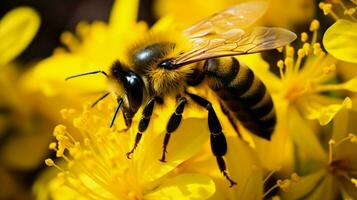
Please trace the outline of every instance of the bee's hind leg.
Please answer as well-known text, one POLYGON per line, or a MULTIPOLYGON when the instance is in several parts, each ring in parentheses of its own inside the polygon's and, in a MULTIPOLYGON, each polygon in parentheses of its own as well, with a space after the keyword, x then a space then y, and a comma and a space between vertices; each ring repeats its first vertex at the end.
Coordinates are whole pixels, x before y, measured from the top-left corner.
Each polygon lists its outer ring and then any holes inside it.
POLYGON ((213 153, 216 158, 218 166, 221 172, 224 176, 229 182, 231 187, 237 184, 236 183, 236 182, 231 179, 228 174, 226 169, 226 165, 223 156, 226 154, 227 150, 227 144, 226 139, 222 131, 222 128, 217 116, 211 103, 207 100, 197 95, 186 92, 186 94, 190 96, 191 99, 199 105, 207 109, 208 113, 208 124, 210 132, 210 135, 211 149, 213 153))
POLYGON ((184 110, 187 100, 185 97, 179 97, 176 109, 174 113, 171 116, 168 123, 166 128, 166 132, 165 137, 163 143, 163 151, 162 156, 160 160, 162 162, 166 162, 166 155, 167 151, 166 150, 170 139, 171 133, 175 131, 178 127, 182 119, 182 114, 184 110))

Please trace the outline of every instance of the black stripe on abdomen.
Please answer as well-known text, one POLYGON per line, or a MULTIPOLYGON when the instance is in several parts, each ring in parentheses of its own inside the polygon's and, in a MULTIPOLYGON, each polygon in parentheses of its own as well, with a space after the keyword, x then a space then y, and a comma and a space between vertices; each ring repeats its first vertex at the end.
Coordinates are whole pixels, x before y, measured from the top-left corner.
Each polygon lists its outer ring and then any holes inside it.
POLYGON ((214 62, 210 60, 206 60, 206 65, 207 77, 209 85, 216 93, 231 113, 248 129, 255 134, 266 139, 270 139, 272 133, 273 133, 276 122, 276 115, 272 99, 264 84, 260 80, 249 68, 244 65, 240 65, 238 61, 233 57, 224 57, 222 58, 214 59, 214 62), (226 76, 232 77, 232 72, 235 72, 234 78, 227 82, 226 76), (231 63, 226 60, 223 63, 222 59, 232 59, 231 63), (223 70, 211 70, 213 69, 225 69, 223 70), (217 65, 215 66, 209 66, 211 65, 217 65))

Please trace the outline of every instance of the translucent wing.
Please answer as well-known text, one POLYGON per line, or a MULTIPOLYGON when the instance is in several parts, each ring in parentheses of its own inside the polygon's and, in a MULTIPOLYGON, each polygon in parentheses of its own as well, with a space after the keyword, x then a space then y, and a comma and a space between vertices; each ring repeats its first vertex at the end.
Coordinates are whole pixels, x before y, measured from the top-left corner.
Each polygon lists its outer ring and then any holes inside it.
POLYGON ((258 0, 253 1, 245 2, 233 6, 227 9, 213 15, 205 19, 200 21, 194 25, 184 30, 184 34, 190 38, 195 38, 202 37, 214 34, 221 34, 221 33, 231 29, 242 28, 242 29, 246 28, 251 25, 255 22, 261 17, 262 17, 268 7, 268 3, 266 1, 258 0))
POLYGON ((291 42, 296 39, 296 35, 288 30, 282 28, 268 27, 256 27, 249 31, 245 31, 241 29, 237 29, 228 30, 220 34, 216 34, 209 37, 193 38, 190 41, 193 45, 192 49, 188 51, 183 53, 171 61, 175 65, 182 65, 206 59, 225 56, 247 54, 254 53, 277 48, 285 45, 291 42))
POLYGON ((191 50, 184 52, 172 60, 173 65, 182 65, 210 58, 234 55, 253 53, 277 48, 285 45, 296 39, 296 35, 286 29, 278 28, 256 27, 252 29, 247 29, 251 25, 264 14, 268 6, 266 1, 256 0, 238 4, 201 21, 183 31, 184 34, 192 45, 191 50))

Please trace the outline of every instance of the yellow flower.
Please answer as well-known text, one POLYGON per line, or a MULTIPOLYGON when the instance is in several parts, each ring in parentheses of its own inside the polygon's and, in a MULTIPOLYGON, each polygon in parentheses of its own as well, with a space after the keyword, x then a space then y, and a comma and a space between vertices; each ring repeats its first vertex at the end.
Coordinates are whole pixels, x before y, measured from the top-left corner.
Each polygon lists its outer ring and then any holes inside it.
MULTIPOLYGON (((74 117, 73 124, 79 134, 79 138, 75 138, 64 125, 58 125, 53 133, 58 143, 50 143, 50 149, 55 150, 58 157, 65 161, 58 165, 51 159, 47 159, 45 164, 59 169, 58 175, 50 178, 49 182, 39 182, 33 187, 39 199, 168 199, 207 199, 215 193, 215 184, 208 176, 196 173, 177 173, 174 169, 184 161, 190 158, 202 148, 209 138, 209 131, 204 120, 192 118, 185 119, 175 133, 168 149, 169 154, 166 163, 159 162, 161 156, 163 137, 165 129, 160 130, 161 126, 150 126, 146 132, 142 142, 135 152, 132 159, 126 158, 126 152, 128 152, 135 137, 136 129, 132 128, 125 132, 121 131, 124 126, 117 125, 114 129, 109 129, 107 116, 111 116, 115 102, 106 101, 100 103, 95 109, 91 109, 86 105, 83 112, 79 117, 74 117), (192 130, 200 130, 195 132, 193 137, 192 130)), ((164 118, 155 114, 152 118, 152 124, 160 123, 164 118)), ((71 117, 72 110, 62 110, 66 117, 71 117)), ((137 121, 132 125, 137 126, 137 121)))
POLYGON ((323 11, 325 15, 331 15, 336 21, 333 25, 328 28, 324 35, 323 42, 326 49, 330 54, 339 59, 348 62, 357 63, 357 30, 356 7, 357 3, 351 0, 352 6, 348 7, 347 3, 342 0, 334 1, 335 4, 320 2, 319 6, 323 11), (340 12, 343 12, 343 16, 341 16, 340 12), (343 19, 345 18, 350 20, 343 19))
POLYGON ((91 99, 95 100, 96 98, 107 90, 107 80, 105 77, 97 76, 84 77, 80 79, 68 81, 64 81, 68 76, 89 71, 102 70, 107 70, 116 59, 124 59, 128 47, 148 34, 147 25, 143 22, 136 22, 138 0, 121 0, 114 3, 110 18, 109 24, 97 21, 90 24, 83 22, 78 23, 76 34, 66 32, 62 34, 61 40, 67 48, 60 48, 56 49, 51 57, 43 60, 30 71, 22 81, 22 87, 30 94, 34 95, 38 100, 39 109, 52 108, 46 111, 51 118, 58 120, 58 110, 69 105, 78 108, 86 100, 91 99))
POLYGON ((1 187, 0 192, 0 199, 21 199, 26 198, 27 194, 22 184, 19 184, 19 177, 14 176, 12 172, 17 169, 17 176, 21 172, 35 168, 45 156, 45 150, 48 142, 44 136, 47 126, 37 121, 34 125, 34 115, 27 103, 23 101, 25 97, 18 85, 21 74, 14 62, 15 58, 22 53, 32 40, 38 30, 40 23, 40 18, 36 11, 29 7, 17 7, 5 14, 0 21, 0 93, 0 139, 1 143, 0 150, 0 183, 1 187))
POLYGON ((327 54, 321 49, 320 44, 316 42, 319 25, 319 21, 312 21, 310 28, 312 35, 310 39, 307 33, 301 33, 301 47, 297 51, 292 47, 285 47, 285 59, 281 60, 277 63, 280 73, 280 78, 276 77, 269 69, 269 65, 263 61, 259 55, 254 55, 240 56, 239 59, 248 64, 258 77, 260 77, 272 94, 277 113, 277 126, 270 143, 256 138, 254 142, 263 164, 268 169, 273 170, 277 170, 284 175, 291 174, 294 170, 294 155, 297 150, 293 147, 296 145, 305 152, 303 153, 312 159, 323 159, 323 149, 317 145, 319 140, 314 136, 319 128, 311 120, 318 120, 320 125, 325 125, 329 123, 338 111, 345 107, 351 107, 351 100, 347 97, 343 99, 337 95, 330 95, 335 92, 349 91, 355 93, 357 86, 357 79, 355 78, 343 83, 336 83, 336 69, 339 63, 331 56, 327 54))
POLYGON ((26 98, 18 85, 21 74, 16 70, 17 65, 11 62, 30 44, 38 29, 40 24, 40 18, 36 11, 29 7, 18 7, 8 12, 0 21, 0 67, 1 71, 0 78, 0 105, 1 109, 0 122, 0 137, 4 137, 2 143, 0 155, 2 160, 3 167, 9 167, 14 169, 23 170, 36 167, 40 160, 43 159, 44 152, 41 152, 41 146, 45 147, 48 141, 42 137, 46 133, 41 130, 48 128, 42 124, 36 128, 33 124, 33 115, 30 111, 31 109, 27 103, 22 100, 26 98), (31 139, 35 140, 38 148, 33 149, 33 146, 27 145, 31 139), (28 156, 29 148, 37 152, 32 156, 28 156), (5 134, 8 134, 5 140, 5 134), (42 133, 37 134, 38 131, 42 133))
POLYGON ((347 97, 343 100, 324 94, 326 93, 345 90, 353 92, 357 92, 357 78, 352 79, 344 83, 336 83, 332 82, 336 76, 336 65, 337 61, 323 51, 321 47, 320 43, 316 42, 317 32, 319 25, 319 21, 315 20, 311 24, 310 29, 313 33, 311 42, 307 42, 308 38, 307 32, 301 34, 302 47, 295 52, 294 47, 289 47, 285 48, 285 59, 278 62, 277 65, 280 71, 280 79, 272 77, 270 74, 261 74, 264 81, 266 77, 267 84, 273 94, 277 98, 276 101, 286 102, 287 110, 295 109, 307 119, 317 119, 321 125, 325 125, 330 122, 334 115, 343 107, 351 103, 347 97))
POLYGON ((4 66, 19 55, 29 44, 32 40, 36 33, 39 27, 40 23, 40 19, 37 13, 32 9, 28 7, 19 7, 9 12, 1 19, 0 24, 0 59, 0 66, 4 66))
POLYGON ((330 54, 339 59, 348 62, 357 63, 357 22, 354 22, 346 20, 337 20, 333 25, 328 28, 324 35, 323 42, 326 49, 330 54))
POLYGON ((350 130, 347 128, 355 123, 353 120, 356 116, 356 112, 348 111, 350 110, 343 109, 335 116, 332 136, 328 144, 328 152, 324 152, 325 155, 322 163, 319 159, 316 163, 317 167, 311 169, 311 163, 302 163, 301 166, 306 175, 302 176, 297 183, 293 183, 283 195, 288 199, 332 199, 330 200, 343 198, 344 199, 355 199, 357 196, 356 172, 357 168, 357 160, 355 154, 357 150, 357 136, 348 131, 356 131, 356 129, 350 130))
MULTIPOLYGON (((208 0, 204 1, 196 0, 156 0, 154 6, 155 11, 157 16, 161 17, 167 15, 172 15, 182 23, 186 25, 191 25, 191 24, 229 7, 240 2, 244 2, 241 0, 208 0), (190 13, 189 15, 186 13, 190 13)), ((267 0, 270 4, 269 8, 264 16, 261 21, 263 24, 267 24, 275 26, 287 27, 288 28, 293 26, 299 24, 306 22, 312 19, 314 12, 314 1, 306 0, 267 0)))

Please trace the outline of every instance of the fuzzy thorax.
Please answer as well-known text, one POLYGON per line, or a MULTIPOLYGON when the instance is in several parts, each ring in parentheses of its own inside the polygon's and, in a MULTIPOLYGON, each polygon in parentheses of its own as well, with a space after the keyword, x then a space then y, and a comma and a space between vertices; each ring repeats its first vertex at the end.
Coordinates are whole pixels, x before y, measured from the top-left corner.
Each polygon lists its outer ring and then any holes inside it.
POLYGON ((193 73, 193 65, 187 65, 173 70, 162 68, 152 68, 152 69, 148 71, 149 80, 150 80, 148 84, 150 84, 150 85, 156 94, 160 95, 169 94, 174 94, 172 93, 178 94, 182 93, 186 85, 186 81, 189 74, 193 73))

